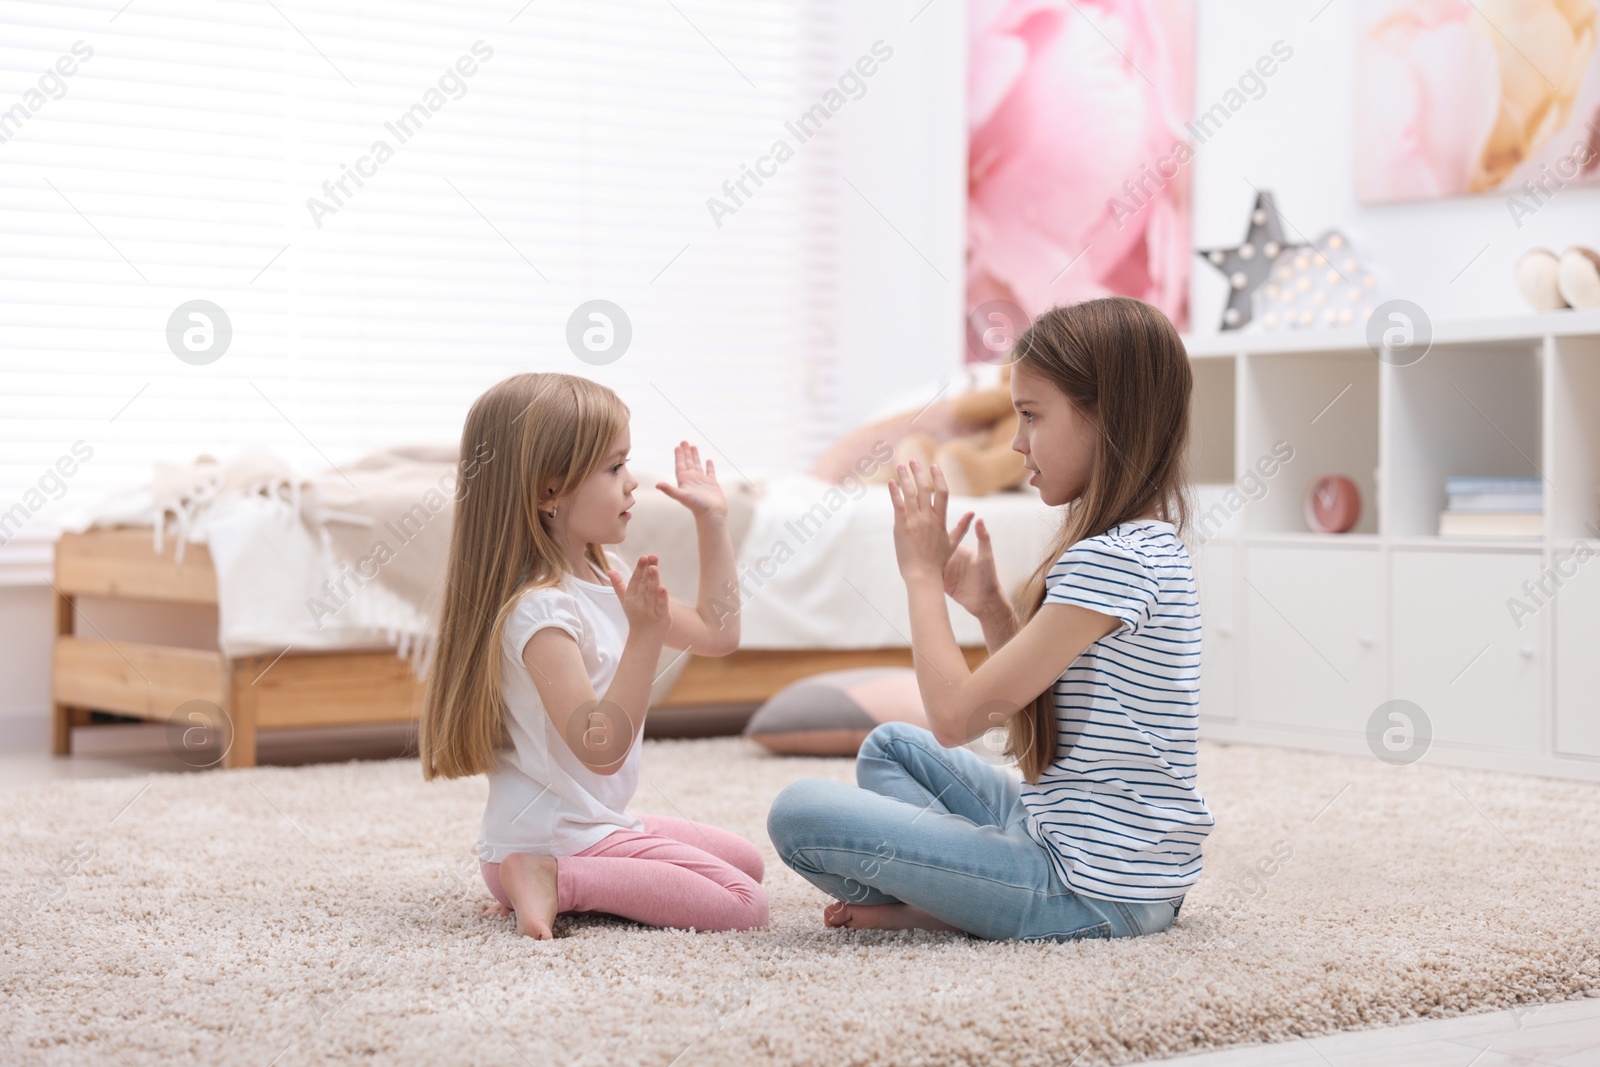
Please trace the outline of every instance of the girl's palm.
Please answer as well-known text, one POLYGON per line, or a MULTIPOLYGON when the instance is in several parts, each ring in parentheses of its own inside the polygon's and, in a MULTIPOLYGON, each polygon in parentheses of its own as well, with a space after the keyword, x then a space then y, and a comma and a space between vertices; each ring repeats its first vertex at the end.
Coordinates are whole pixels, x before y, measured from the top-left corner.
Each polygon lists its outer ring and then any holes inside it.
POLYGON ((978 617, 1004 599, 986 527, 980 519, 977 524, 978 545, 961 545, 974 517, 970 511, 949 532, 952 551, 943 571, 944 591, 971 614, 978 617))
POLYGON ((639 632, 649 635, 659 633, 664 636, 670 624, 669 596, 659 577, 659 556, 643 555, 637 560, 631 580, 625 586, 616 570, 607 572, 620 599, 632 633, 639 632))
POLYGON ((707 459, 702 466, 698 448, 685 441, 675 448, 675 475, 679 484, 675 487, 665 481, 657 482, 657 488, 673 499, 683 504, 696 514, 725 514, 727 510, 726 498, 716 476, 713 462, 707 459))

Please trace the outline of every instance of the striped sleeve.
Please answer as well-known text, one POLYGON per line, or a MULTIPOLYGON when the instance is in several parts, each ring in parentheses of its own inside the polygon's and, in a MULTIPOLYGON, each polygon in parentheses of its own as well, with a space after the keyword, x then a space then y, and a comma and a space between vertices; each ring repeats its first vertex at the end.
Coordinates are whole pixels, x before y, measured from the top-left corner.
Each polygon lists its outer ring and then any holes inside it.
POLYGON ((1120 620, 1123 624, 1114 634, 1138 633, 1148 620, 1159 593, 1159 579, 1141 552, 1125 539, 1102 534, 1073 544, 1053 566, 1046 580, 1047 590, 1043 603, 1073 604, 1120 620))

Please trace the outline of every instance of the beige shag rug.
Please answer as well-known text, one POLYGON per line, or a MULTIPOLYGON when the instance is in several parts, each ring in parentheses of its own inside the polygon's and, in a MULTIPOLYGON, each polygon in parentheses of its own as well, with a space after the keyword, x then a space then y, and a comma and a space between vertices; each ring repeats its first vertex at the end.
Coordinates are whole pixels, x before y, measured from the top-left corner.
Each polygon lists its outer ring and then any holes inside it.
POLYGON ((557 941, 536 944, 480 912, 487 898, 471 854, 486 789, 483 779, 425 785, 411 760, 52 783, 0 791, 4 942, 0 963, 5 1063, 236 1064, 263 1067, 364 1059, 385 1064, 913 1064, 1051 1065, 1112 1063, 1576 997, 1600 988, 1600 939, 1592 924, 1600 889, 1600 788, 1585 784, 1241 746, 1203 745, 1200 781, 1217 817, 1203 875, 1172 931, 1140 939, 1052 944, 988 943, 951 934, 828 931, 820 923, 823 896, 777 862, 763 831, 768 802, 786 782, 805 775, 851 780, 850 761, 768 757, 743 739, 648 742, 636 809, 714 821, 752 837, 766 852, 773 924, 760 932, 710 935, 652 929, 600 917, 564 921, 557 941))

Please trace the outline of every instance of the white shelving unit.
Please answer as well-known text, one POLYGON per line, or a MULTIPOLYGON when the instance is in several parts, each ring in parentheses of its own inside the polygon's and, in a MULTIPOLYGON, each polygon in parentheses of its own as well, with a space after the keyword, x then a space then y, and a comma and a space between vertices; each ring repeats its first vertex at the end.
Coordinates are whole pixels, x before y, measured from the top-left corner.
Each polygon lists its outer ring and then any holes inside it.
POLYGON ((1213 501, 1231 484, 1238 495, 1203 509, 1191 540, 1203 610, 1202 736, 1369 755, 1368 724, 1380 704, 1403 699, 1421 707, 1433 733, 1426 762, 1600 780, 1600 312, 1560 312, 1515 319, 1437 324, 1428 354, 1407 367, 1379 361, 1361 329, 1278 334, 1213 335, 1185 338, 1195 375, 1191 472, 1213 501), (1545 534, 1537 539, 1456 539, 1435 534, 1450 475, 1534 476, 1544 479, 1545 534), (1310 532, 1301 507, 1309 484, 1326 474, 1344 474, 1360 487, 1363 506, 1359 524, 1346 535, 1310 532), (1274 445, 1291 445, 1294 457, 1266 475, 1274 445), (1580 563, 1573 556, 1581 544, 1593 557, 1580 563), (1517 600, 1533 613, 1513 612, 1517 600))

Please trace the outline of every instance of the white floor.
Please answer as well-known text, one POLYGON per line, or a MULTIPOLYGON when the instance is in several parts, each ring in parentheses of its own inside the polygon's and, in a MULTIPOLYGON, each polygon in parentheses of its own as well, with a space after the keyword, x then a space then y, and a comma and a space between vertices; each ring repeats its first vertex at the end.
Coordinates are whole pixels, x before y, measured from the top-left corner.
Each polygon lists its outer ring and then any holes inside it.
POLYGON ((1291 1042, 1194 1055, 1160 1061, 1162 1067, 1511 1067, 1515 1065, 1543 1065, 1547 1067, 1595 1067, 1600 1064, 1600 999, 1587 999, 1456 1018, 1421 1022, 1391 1028, 1341 1033, 1291 1042))
MULTIPOLYGON (((1192 1055, 1161 1061, 1161 1067, 1511 1067, 1516 1064, 1549 1067, 1600 1067, 1600 997, 1381 1029, 1341 1033, 1290 1042, 1192 1055)), ((192 769, 169 750, 165 729, 158 725, 101 725, 77 731, 73 757, 52 757, 43 744, 0 746, 0 788, 63 778, 129 777, 157 772, 179 772, 192 769)), ((289 765, 325 760, 384 759, 415 755, 415 728, 386 726, 284 731, 262 737, 257 757, 262 764, 289 765)))

